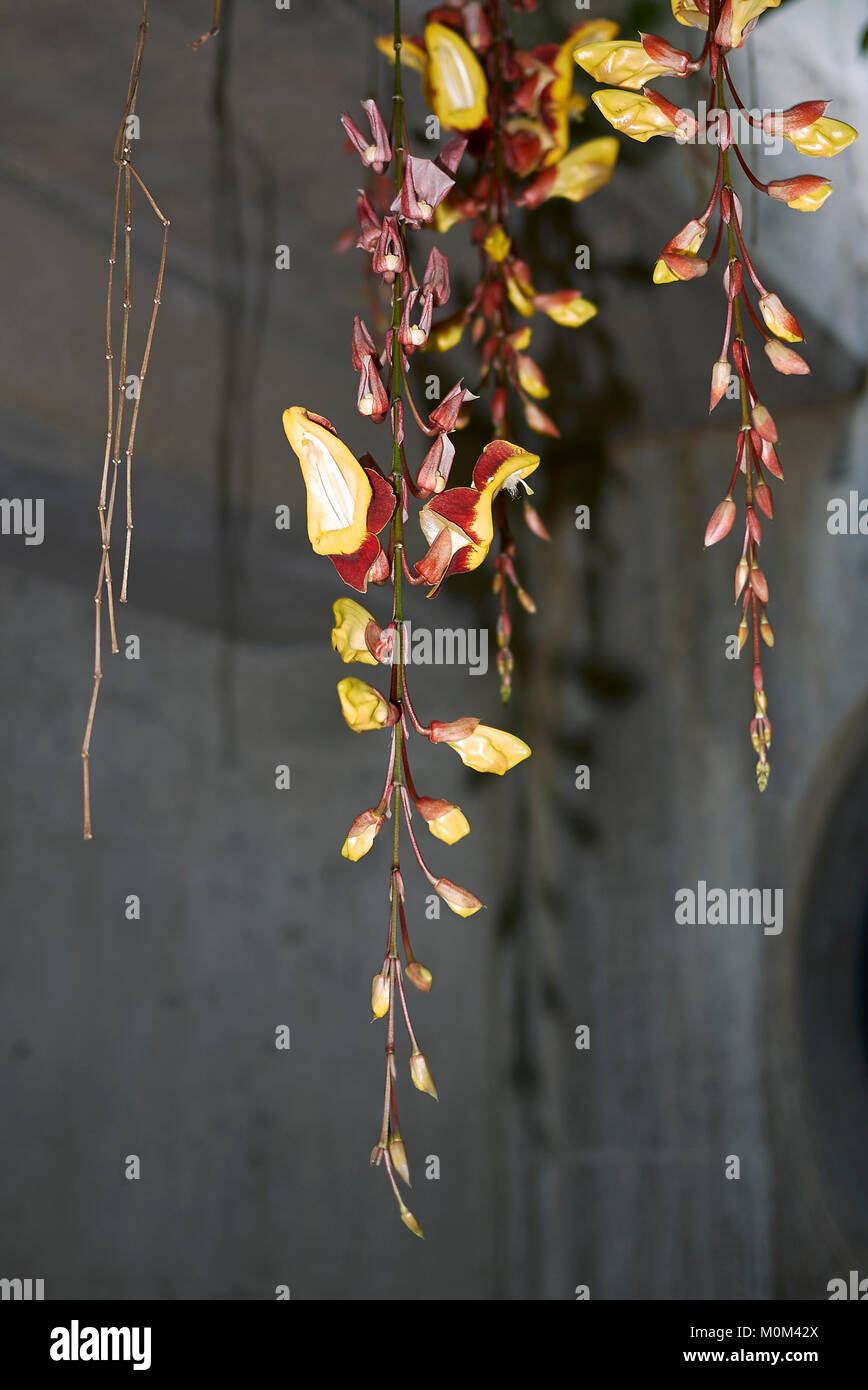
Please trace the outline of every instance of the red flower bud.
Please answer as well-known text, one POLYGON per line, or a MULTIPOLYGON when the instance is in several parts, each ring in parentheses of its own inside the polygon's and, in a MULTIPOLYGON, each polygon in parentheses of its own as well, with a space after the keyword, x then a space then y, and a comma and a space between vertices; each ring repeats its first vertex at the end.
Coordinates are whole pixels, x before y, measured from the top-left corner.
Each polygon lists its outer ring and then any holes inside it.
POLYGON ((767 483, 758 483, 754 490, 754 497, 757 505, 767 518, 772 519, 773 515, 773 500, 771 490, 767 483))
POLYGON ((736 502, 728 495, 715 509, 707 525, 704 540, 704 547, 708 548, 723 539, 730 531, 734 523, 737 511, 736 502))
POLYGON ((810 366, 796 351, 776 338, 765 343, 765 351, 772 364, 778 372, 788 375, 794 374, 799 375, 810 374, 810 366))

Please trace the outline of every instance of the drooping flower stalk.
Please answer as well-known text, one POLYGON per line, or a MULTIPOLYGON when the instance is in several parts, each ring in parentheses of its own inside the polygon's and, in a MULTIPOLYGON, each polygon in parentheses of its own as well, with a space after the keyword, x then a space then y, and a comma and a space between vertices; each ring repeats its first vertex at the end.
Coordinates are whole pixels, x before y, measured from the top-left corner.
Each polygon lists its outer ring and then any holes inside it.
POLYGON ((424 420, 413 398, 409 371, 412 354, 428 340, 433 310, 448 301, 450 289, 448 262, 435 245, 420 279, 413 268, 414 232, 432 222, 436 208, 451 189, 466 140, 453 140, 432 160, 412 154, 404 112, 400 0, 395 0, 393 41, 394 85, 391 122, 388 130, 373 100, 364 102, 370 140, 347 112, 341 121, 364 166, 379 175, 391 164, 394 182, 385 206, 378 209, 366 191, 358 197, 359 247, 370 255, 372 272, 389 293, 389 326, 381 348, 360 316, 354 319, 351 346, 353 368, 358 372, 357 413, 374 423, 389 421, 391 468, 385 476, 369 453, 357 460, 324 417, 297 406, 284 412, 284 430, 298 458, 306 487, 308 533, 314 552, 329 556, 343 581, 363 595, 370 584, 392 586, 390 620, 383 628, 355 598, 335 601, 332 645, 346 664, 391 666, 388 695, 352 675, 337 683, 344 722, 355 732, 381 731, 389 736, 386 775, 378 801, 356 817, 343 843, 342 856, 354 862, 367 854, 388 819, 392 824, 385 954, 371 985, 373 1017, 386 1019, 385 1074, 382 1120, 370 1161, 384 1168, 406 1227, 421 1237, 421 1227, 403 1199, 397 1178, 409 1184, 409 1168, 398 1119, 396 1048, 400 1025, 407 1033, 411 1079, 416 1088, 437 1098, 435 1083, 411 1022, 404 981, 427 993, 433 976, 413 955, 406 910, 401 832, 432 892, 463 918, 474 915, 484 905, 474 893, 430 871, 411 821, 416 812, 435 838, 452 845, 471 828, 459 808, 444 800, 418 794, 411 772, 409 746, 412 734, 451 746, 469 768, 502 775, 530 754, 526 744, 509 733, 485 726, 473 715, 423 724, 410 698, 403 586, 428 584, 433 598, 450 575, 472 570, 484 561, 494 535, 493 511, 502 488, 514 488, 539 465, 539 458, 502 439, 491 442, 476 462, 470 487, 445 487, 456 451, 450 437, 470 393, 458 382, 424 420), (419 512, 420 528, 429 548, 413 565, 407 560, 405 525, 411 496, 429 499, 419 512), (405 423, 412 418, 425 439, 427 450, 414 476, 406 460, 405 423), (379 538, 388 526, 386 550, 379 538))
MULTIPOLYGON (((540 434, 558 438, 557 422, 538 403, 551 395, 543 372, 529 352, 532 326, 525 321, 539 311, 563 326, 580 327, 596 314, 596 307, 575 288, 537 293, 529 266, 520 256, 515 240, 518 208, 532 210, 553 196, 579 202, 601 188, 610 178, 617 155, 617 142, 611 137, 587 141, 570 150, 569 123, 588 103, 573 92, 572 49, 579 38, 609 38, 618 27, 605 19, 576 24, 565 42, 521 49, 514 40, 508 11, 536 9, 536 0, 458 0, 447 9, 438 6, 427 13, 423 41, 410 40, 413 61, 440 125, 467 135, 474 167, 438 207, 434 225, 445 231, 457 223, 467 223, 480 257, 478 277, 466 304, 433 326, 430 345, 443 351, 459 344, 467 326, 479 360, 479 379, 485 386, 493 436, 511 436, 511 401, 517 404, 528 428, 540 434)), ((513 677, 511 591, 525 610, 535 612, 534 602, 520 582, 506 495, 500 494, 494 511, 498 539, 493 586, 499 602, 497 666, 503 703, 510 699, 513 677)), ((537 537, 549 539, 542 517, 524 498, 523 520, 537 537)))
POLYGON ((742 103, 730 71, 731 53, 744 45, 762 14, 781 0, 670 0, 677 22, 704 31, 704 45, 696 58, 655 35, 641 34, 641 42, 588 42, 576 46, 575 59, 592 76, 615 84, 592 94, 594 102, 615 128, 641 142, 660 134, 684 143, 699 139, 718 148, 717 169, 707 206, 665 244, 652 276, 657 285, 703 277, 718 254, 726 233, 727 262, 723 273, 726 313, 722 347, 712 369, 710 411, 728 394, 734 366, 741 412, 733 470, 725 496, 715 509, 704 532, 706 548, 726 538, 735 523, 739 508, 733 495, 741 473, 744 478, 744 527, 741 553, 735 574, 735 601, 742 606, 737 640, 740 652, 751 638, 754 711, 749 728, 759 791, 766 789, 770 773, 769 752, 772 734, 762 661, 762 643, 771 648, 775 638, 768 618, 769 584, 758 562, 763 518, 771 520, 774 508, 768 478, 783 479, 774 420, 759 396, 745 332, 750 320, 774 369, 785 375, 805 375, 811 368, 791 344, 803 340, 799 324, 777 295, 762 283, 746 244, 741 203, 733 182, 734 160, 750 184, 769 197, 799 211, 818 211, 833 189, 823 177, 804 175, 764 183, 754 174, 740 146, 755 139, 787 141, 805 155, 836 155, 858 137, 851 126, 825 115, 828 101, 805 101, 785 111, 751 111, 742 103), (684 78, 707 69, 711 83, 704 115, 677 106, 644 83, 660 77, 684 78), (714 219, 717 230, 708 260, 698 255, 714 219), (728 92, 736 106, 727 110, 728 92))

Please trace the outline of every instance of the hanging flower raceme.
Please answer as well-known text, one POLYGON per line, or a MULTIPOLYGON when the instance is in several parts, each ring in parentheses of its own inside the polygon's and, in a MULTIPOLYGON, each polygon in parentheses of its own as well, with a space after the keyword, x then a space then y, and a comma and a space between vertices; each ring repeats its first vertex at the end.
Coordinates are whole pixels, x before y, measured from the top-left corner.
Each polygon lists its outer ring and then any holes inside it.
MULTIPOLYGON (((534 209, 552 198, 579 203, 605 187, 613 173, 619 145, 612 135, 586 140, 571 147, 571 122, 582 117, 588 102, 574 91, 576 44, 611 44, 619 27, 605 18, 579 22, 561 41, 523 49, 513 41, 507 7, 498 0, 453 0, 449 7, 429 10, 422 38, 404 35, 402 54, 421 75, 424 95, 441 125, 467 140, 474 167, 465 178, 449 165, 456 186, 440 199, 440 185, 418 205, 415 170, 408 167, 394 209, 401 207, 411 225, 421 225, 433 205, 433 226, 441 232, 465 222, 481 256, 478 280, 463 308, 430 322, 424 297, 407 296, 399 340, 409 353, 420 346, 443 352, 457 346, 467 332, 478 353, 481 383, 489 392, 488 409, 494 438, 512 437, 511 402, 516 402, 528 430, 553 439, 560 435, 555 419, 539 404, 551 395, 541 367, 530 351, 531 327, 514 322, 541 314, 566 327, 579 328, 596 315, 596 306, 577 289, 538 290, 506 224, 512 208, 534 209)), ((499 542, 494 555, 494 588, 499 597, 497 665, 503 701, 510 697, 513 666, 509 596, 514 591, 525 610, 535 609, 516 572, 516 545, 509 524, 508 492, 496 501, 492 528, 499 542)), ((490 549, 489 520, 483 515, 484 537, 477 532, 478 515, 467 518, 468 532, 449 509, 463 501, 451 496, 427 510, 424 525, 433 546, 418 573, 434 575, 448 554, 450 543, 464 552, 451 573, 463 566, 474 567, 490 549)), ((455 450, 446 436, 451 424, 435 436, 415 479, 421 496, 444 495, 455 450)), ((524 500, 523 519, 534 535, 546 541, 548 533, 538 513, 524 500)), ((380 41, 383 52, 392 53, 392 39, 380 41)), ((445 150, 434 164, 444 166, 445 150)), ((439 429, 436 411, 429 422, 439 429)))
MULTIPOLYGON (((423 419, 412 397, 410 371, 414 353, 429 342, 435 312, 447 304, 451 288, 448 262, 438 246, 431 247, 421 279, 413 268, 413 232, 433 222, 452 191, 466 139, 450 140, 433 160, 412 153, 403 113, 398 49, 392 129, 386 129, 373 102, 363 103, 372 132, 369 142, 347 114, 341 119, 351 144, 380 182, 357 196, 358 245, 370 259, 370 270, 389 302, 389 328, 377 330, 377 313, 354 317, 349 356, 358 380, 356 407, 361 421, 388 425, 391 472, 385 477, 370 454, 354 455, 325 417, 298 406, 284 412, 285 433, 300 463, 307 494, 308 535, 315 553, 328 555, 344 582, 363 594, 369 585, 390 584, 391 611, 383 622, 353 597, 334 600, 331 644, 344 664, 378 668, 370 682, 349 673, 336 683, 342 717, 352 734, 381 735, 386 756, 385 779, 379 794, 352 820, 340 852, 352 864, 369 855, 388 821, 387 949, 371 980, 371 1015, 387 1025, 382 1121, 370 1162, 385 1169, 404 1225, 420 1237, 421 1227, 402 1199, 398 1182, 410 1183, 410 1169, 398 1122, 396 1040, 399 1023, 407 1028, 410 1078, 416 1089, 438 1098, 429 1062, 413 1031, 405 983, 425 994, 433 987, 433 973, 413 956, 401 849, 408 844, 429 891, 427 917, 443 904, 462 919, 476 916, 484 905, 472 890, 429 868, 415 829, 423 824, 440 845, 451 846, 471 832, 461 808, 443 797, 417 791, 409 762, 412 738, 451 745, 469 768, 502 774, 530 755, 524 742, 469 715, 423 724, 410 698, 404 597, 408 589, 421 583, 444 545, 451 554, 434 580, 481 563, 493 535, 492 504, 500 493, 516 489, 539 464, 539 458, 501 440, 489 445, 476 463, 470 488, 448 490, 446 484, 457 453, 451 435, 462 425, 476 395, 458 380, 423 419), (431 500, 419 510, 423 533, 431 544, 415 565, 407 556, 405 530, 413 497, 431 500), (414 478, 404 424, 418 426, 424 442, 414 478), (452 569, 451 536, 462 538, 452 569), (463 509, 454 502, 461 492, 469 499, 463 509), (383 186, 387 167, 393 175, 387 192, 383 186)), ((446 26, 432 23, 426 27, 426 48, 406 40, 402 52, 420 67, 438 108, 456 130, 463 119, 477 125, 480 66, 471 50, 446 26)), ((529 382, 534 370, 525 361, 521 372, 529 382)))
POLYGON ((672 0, 672 14, 682 25, 705 31, 705 43, 696 57, 656 35, 642 34, 640 42, 588 41, 575 45, 574 60, 594 78, 614 85, 593 94, 595 104, 614 128, 642 143, 659 134, 682 143, 696 139, 717 148, 717 168, 709 202, 662 248, 652 276, 658 286, 705 277, 723 244, 726 248, 722 285, 726 304, 723 342, 711 369, 710 410, 714 410, 729 392, 730 382, 737 379, 741 413, 733 470, 725 496, 712 513, 705 531, 706 547, 720 543, 735 527, 739 510, 733 492, 740 480, 744 490, 744 522, 741 553, 735 572, 735 601, 741 608, 738 636, 739 651, 751 640, 754 713, 749 732, 756 759, 757 784, 762 792, 769 781, 771 733, 762 662, 762 645, 773 647, 774 637, 768 617, 769 583, 758 562, 764 522, 774 515, 769 478, 782 479, 775 422, 761 399, 746 335, 750 321, 758 333, 768 362, 782 375, 805 375, 810 366, 791 345, 803 339, 799 322, 777 293, 763 284, 746 244, 742 207, 732 179, 737 165, 756 189, 796 211, 817 211, 832 193, 832 185, 823 177, 804 174, 763 184, 753 173, 739 145, 753 138, 785 139, 803 155, 837 155, 858 137, 852 126, 826 115, 828 101, 805 101, 785 111, 749 111, 739 97, 729 68, 729 51, 742 47, 762 14, 777 7, 780 0, 672 0), (655 78, 682 78, 707 68, 716 89, 716 99, 697 116, 644 84, 655 78), (710 255, 701 255, 712 224, 717 223, 710 255), (735 108, 725 110, 728 94, 735 108))

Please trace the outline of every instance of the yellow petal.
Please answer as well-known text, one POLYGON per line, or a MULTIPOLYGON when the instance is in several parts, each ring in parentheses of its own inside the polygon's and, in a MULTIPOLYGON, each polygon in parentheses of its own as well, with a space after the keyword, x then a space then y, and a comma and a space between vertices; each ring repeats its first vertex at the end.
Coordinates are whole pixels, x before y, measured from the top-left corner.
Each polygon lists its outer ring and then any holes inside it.
POLYGON ((653 283, 658 285, 679 282, 679 277, 674 274, 662 259, 658 259, 655 265, 653 275, 653 283))
POLYGON ((332 631, 332 645, 345 663, 378 664, 376 659, 368 649, 365 640, 365 633, 368 624, 374 620, 372 615, 361 605, 351 598, 343 597, 333 603, 335 625, 332 631))
POLYGON ((734 47, 740 47, 743 42, 743 30, 751 20, 755 19, 770 8, 777 8, 782 0, 733 0, 732 7, 731 32, 731 39, 734 47))
POLYGON ((813 211, 818 210, 833 192, 833 186, 828 182, 824 182, 822 186, 800 197, 794 199, 787 204, 792 210, 813 211))
POLYGON ((286 435, 299 460, 307 491, 307 521, 310 543, 316 553, 325 555, 354 554, 361 546, 367 533, 367 515, 372 496, 371 484, 360 463, 336 435, 301 407, 293 407, 283 412, 283 423, 286 435))
POLYGON ((452 805, 447 812, 427 822, 429 831, 437 838, 447 844, 452 845, 465 836, 471 831, 469 823, 459 807, 452 805))
POLYGON ((573 327, 581 327, 598 313, 598 309, 592 302, 581 295, 577 293, 569 301, 547 305, 537 305, 555 322, 562 326, 573 327))
POLYGON ((389 976, 379 973, 373 977, 371 992, 371 1005, 374 1018, 382 1018, 389 1012, 391 989, 389 976))
MULTIPOLYGON (((401 64, 414 70, 426 77, 428 66, 428 56, 425 49, 412 40, 402 36, 401 57, 401 64)), ((394 63, 394 38, 392 34, 380 36, 376 40, 376 48, 394 63)))
POLYGON ((480 724, 468 738, 448 745, 458 753, 465 765, 477 771, 502 775, 529 756, 532 751, 523 741, 507 732, 480 724))
POLYGON ((506 280, 507 293, 510 301, 519 313, 526 317, 531 317, 535 311, 532 298, 534 292, 532 287, 521 282, 513 275, 507 273, 506 280))
POLYGON ((579 144, 556 165, 554 182, 547 196, 564 198, 574 202, 582 201, 607 184, 611 177, 618 155, 618 141, 613 137, 602 137, 579 144))
POLYGON ((487 114, 488 86, 482 67, 469 45, 453 29, 437 23, 427 24, 425 31, 425 43, 428 56, 428 79, 432 109, 444 125, 454 130, 474 130, 482 124, 487 114))
POLYGON ((425 346, 426 350, 446 351, 456 346, 461 340, 465 326, 464 310, 459 310, 433 325, 425 346))
POLYGON ((456 204, 448 197, 435 208, 432 226, 438 233, 443 234, 449 231, 451 227, 466 219, 465 215, 456 204))
POLYGON ((819 118, 810 125, 799 130, 784 132, 785 138, 801 153, 809 156, 832 157, 844 150, 858 138, 858 133, 851 125, 826 116, 819 118))
POLYGON ((708 13, 703 14, 696 4, 694 0, 671 0, 672 11, 675 18, 679 23, 707 31, 709 21, 708 13))
POLYGON ((484 249, 492 260, 501 264, 509 254, 511 247, 511 242, 503 227, 497 226, 488 234, 483 243, 484 249))
POLYGON ((666 73, 671 74, 671 69, 652 60, 646 52, 641 42, 617 40, 613 42, 581 43, 573 49, 573 60, 596 80, 616 87, 641 90, 646 83, 666 73))
POLYGON ((343 715, 348 726, 356 732, 370 731, 382 728, 389 722, 390 706, 381 693, 367 683, 356 678, 349 677, 341 680, 337 687, 343 715))
POLYGON ((609 41, 615 38, 619 31, 619 24, 609 20, 587 20, 575 27, 570 36, 570 42, 574 45, 579 42, 588 43, 609 41))
POLYGON ((354 864, 365 855, 377 837, 384 820, 370 819, 372 812, 367 812, 368 820, 364 815, 356 817, 349 829, 349 833, 341 847, 341 853, 354 864))
POLYGON ((657 135, 675 135, 677 128, 674 122, 648 98, 618 89, 606 88, 594 93, 592 99, 603 115, 614 128, 642 143, 657 135))
POLYGON ((519 353, 515 358, 520 385, 533 399, 545 399, 551 394, 543 375, 537 363, 527 355, 519 353))

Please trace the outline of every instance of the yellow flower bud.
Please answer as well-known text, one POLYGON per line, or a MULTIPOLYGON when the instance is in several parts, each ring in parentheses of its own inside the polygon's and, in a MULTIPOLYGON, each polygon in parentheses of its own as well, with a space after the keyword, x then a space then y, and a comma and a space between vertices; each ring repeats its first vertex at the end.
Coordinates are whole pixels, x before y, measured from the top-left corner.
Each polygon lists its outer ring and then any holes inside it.
POLYGON ((357 861, 369 851, 383 824, 383 817, 374 811, 369 809, 360 814, 353 823, 349 830, 341 851, 343 857, 353 862, 357 861))
POLYGON ((435 891, 447 904, 453 912, 462 917, 467 917, 473 915, 483 908, 484 904, 476 895, 445 878, 441 878, 434 883, 435 891))
POLYGON ((641 42, 616 40, 611 42, 581 43, 573 50, 574 61, 587 72, 595 81, 607 83, 617 87, 640 90, 650 81, 667 73, 671 75, 672 69, 653 61, 646 52, 641 42))
POLYGON ((417 809, 425 820, 432 835, 450 845, 455 843, 469 833, 470 827, 460 808, 442 799, 419 797, 416 802, 417 809))
POLYGON ((536 362, 525 354, 519 353, 516 357, 516 365, 521 386, 529 395, 536 399, 544 399, 551 394, 541 370, 536 362))
POLYGON ((562 326, 573 327, 581 327, 596 315, 598 311, 595 305, 578 292, 555 291, 550 293, 535 296, 534 301, 535 308, 542 311, 555 322, 562 326))
POLYGON ((593 93, 592 99, 605 118, 616 129, 642 143, 657 135, 674 136, 678 128, 673 120, 647 97, 616 89, 607 88, 593 93))
POLYGON ((477 771, 502 775, 532 754, 530 748, 520 739, 505 731, 479 724, 467 738, 449 745, 458 753, 465 765, 477 771))
POLYGON ((395 722, 395 712, 390 704, 378 691, 368 684, 356 678, 349 677, 341 680, 337 687, 343 715, 347 724, 352 730, 360 732, 379 729, 395 722))
POLYGON ((390 1005, 390 996, 391 990, 389 976, 379 973, 374 976, 372 981, 371 1000, 372 1012, 375 1018, 382 1018, 388 1013, 390 1005))
POLYGON ((439 1096, 425 1056, 416 1048, 412 1053, 410 1059, 410 1070, 413 1083, 419 1090, 429 1094, 436 1100, 439 1096))
POLYGON ((808 156, 833 157, 858 139, 858 133, 851 125, 823 115, 810 125, 801 129, 783 132, 785 138, 801 153, 808 156))
POLYGON ((547 197, 561 197, 574 202, 579 202, 592 195, 610 181, 618 154, 618 142, 612 137, 602 137, 579 144, 555 165, 555 176, 547 197))
POLYGON ((509 237, 501 226, 497 226, 488 234, 483 243, 484 248, 491 259, 498 263, 503 262, 509 254, 512 244, 509 237))
POLYGON ((369 623, 375 621, 372 616, 362 605, 347 597, 343 597, 334 602, 333 607, 335 626, 332 631, 332 645, 345 663, 378 664, 376 659, 368 649, 365 640, 365 632, 369 623))
POLYGON ((515 275, 507 273, 506 278, 506 286, 509 299, 518 312, 525 317, 531 317, 535 312, 533 302, 534 289, 532 285, 519 281, 515 275))

